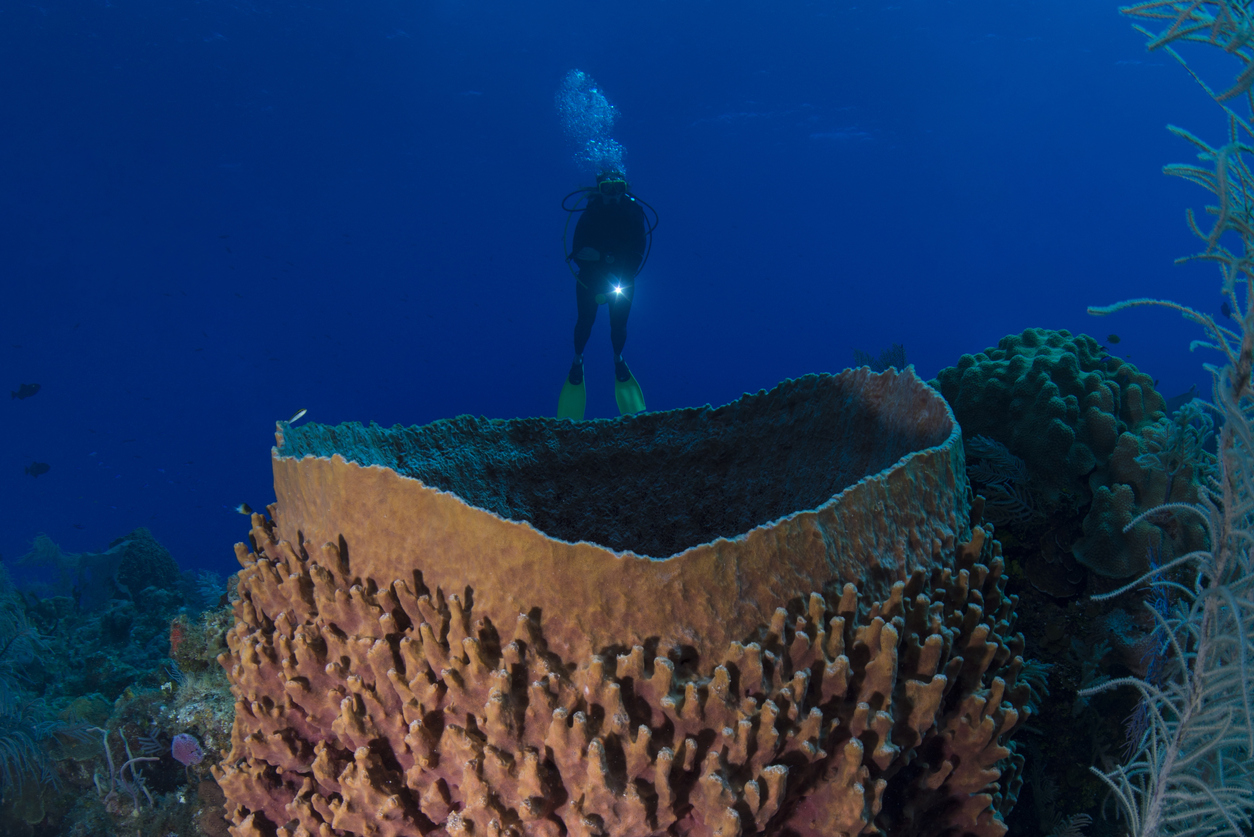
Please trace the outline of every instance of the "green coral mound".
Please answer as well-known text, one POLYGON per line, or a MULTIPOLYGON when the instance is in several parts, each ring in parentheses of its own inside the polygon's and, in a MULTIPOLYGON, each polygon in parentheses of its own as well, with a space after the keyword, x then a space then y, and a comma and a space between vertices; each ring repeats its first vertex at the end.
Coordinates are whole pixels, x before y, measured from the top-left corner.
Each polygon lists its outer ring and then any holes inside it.
POLYGON ((1164 432, 1166 402, 1154 388, 1154 380, 1125 360, 1113 356, 1092 337, 1063 330, 1032 328, 1000 339, 998 346, 973 355, 963 355, 956 366, 943 369, 932 383, 950 403, 968 443, 980 436, 997 441, 1023 462, 1031 476, 1026 503, 1047 514, 1066 508, 1084 512, 1083 535, 1072 547, 1078 561, 1092 571, 1107 577, 1123 577, 1144 570, 1150 546, 1161 551, 1164 559, 1196 540, 1194 533, 1152 532, 1148 523, 1128 538, 1121 530, 1139 511, 1168 499, 1186 501, 1194 495, 1196 482, 1192 473, 1177 481, 1147 472, 1144 456, 1153 449, 1148 438, 1164 432))
POLYGON ((1040 484, 1047 501, 1056 502, 1060 493, 1080 491, 1085 478, 1114 452, 1120 433, 1135 432, 1165 415, 1165 400, 1154 390, 1153 379, 1129 363, 1110 354, 1090 336, 1031 327, 1021 334, 1005 336, 996 346, 974 355, 964 354, 956 366, 943 369, 933 383, 951 405, 966 437, 982 435, 999 441, 1024 460, 1040 484))

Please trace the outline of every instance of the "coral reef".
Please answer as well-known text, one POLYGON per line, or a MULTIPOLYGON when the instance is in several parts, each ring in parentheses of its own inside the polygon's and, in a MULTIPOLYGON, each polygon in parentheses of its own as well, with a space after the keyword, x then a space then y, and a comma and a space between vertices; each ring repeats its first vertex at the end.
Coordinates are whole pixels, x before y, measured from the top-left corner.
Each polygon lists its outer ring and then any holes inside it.
POLYGON ((0 754, 0 837, 30 837, 59 834, 101 837, 118 834, 192 835, 225 831, 221 794, 202 787, 209 774, 207 764, 185 766, 175 759, 170 743, 183 733, 220 749, 228 741, 234 706, 216 655, 225 649, 225 633, 234 618, 229 605, 207 613, 186 609, 185 601, 219 600, 217 588, 202 597, 196 587, 208 588, 207 580, 180 572, 171 555, 145 529, 138 529, 98 553, 66 553, 47 537, 37 537, 30 553, 13 567, 28 583, 14 585, 0 568, 0 754))
POLYGON ((977 528, 968 540, 960 437, 948 409, 912 374, 859 371, 792 381, 722 408, 649 414, 607 422, 449 420, 424 428, 280 427, 274 461, 278 503, 253 519, 250 548, 242 544, 237 619, 224 658, 237 700, 231 750, 215 769, 236 834, 468 834, 693 835, 862 833, 999 835, 1020 783, 1011 737, 1031 700, 997 545, 977 528))
POLYGON ((164 638, 171 622, 184 603, 181 575, 170 553, 155 540, 147 529, 141 528, 113 541, 104 553, 66 553, 44 536, 37 537, 30 553, 18 560, 19 568, 45 568, 55 570, 57 582, 29 585, 24 606, 35 624, 54 639, 52 656, 39 668, 28 673, 38 691, 46 698, 72 698, 98 693, 113 701, 128 687, 143 685, 156 687, 167 650, 164 638))
POLYGON ((177 598, 175 607, 183 602, 178 594, 184 580, 173 557, 152 535, 148 529, 141 527, 111 542, 108 549, 100 553, 67 553, 43 534, 35 538, 30 552, 18 559, 18 567, 39 567, 52 570, 57 577, 54 583, 33 584, 28 581, 24 586, 42 597, 60 595, 72 598, 76 606, 83 611, 95 611, 116 600, 137 601, 139 594, 147 588, 167 591, 177 598))
POLYGON ((173 704, 169 710, 168 729, 177 731, 196 730, 207 754, 214 753, 228 746, 234 718, 234 702, 225 673, 217 661, 218 656, 227 650, 227 633, 234 625, 235 619, 232 605, 228 603, 221 607, 205 611, 194 621, 181 615, 171 626, 171 635, 179 634, 178 644, 172 641, 170 654, 180 678, 173 696, 173 704))
MULTIPOLYGON (((1009 454, 1024 461, 1031 481, 1016 481, 1012 505, 1024 519, 1083 513, 1082 529, 1070 536, 1070 549, 1079 564, 1102 577, 1124 578, 1147 570, 1147 548, 1153 546, 1168 560, 1204 546, 1201 526, 1156 520, 1142 521, 1129 534, 1122 531, 1141 511, 1163 502, 1197 502, 1199 481, 1190 464, 1170 477, 1149 454, 1158 451, 1173 421, 1164 415, 1166 403, 1154 388, 1154 380, 1129 363, 1110 354, 1091 337, 1033 327, 975 355, 963 355, 956 366, 943 369, 933 383, 949 402, 969 443, 977 438, 1002 444, 1009 454)), ((992 479, 980 484, 975 474, 978 489, 996 503, 1004 503, 1005 480, 992 479)))

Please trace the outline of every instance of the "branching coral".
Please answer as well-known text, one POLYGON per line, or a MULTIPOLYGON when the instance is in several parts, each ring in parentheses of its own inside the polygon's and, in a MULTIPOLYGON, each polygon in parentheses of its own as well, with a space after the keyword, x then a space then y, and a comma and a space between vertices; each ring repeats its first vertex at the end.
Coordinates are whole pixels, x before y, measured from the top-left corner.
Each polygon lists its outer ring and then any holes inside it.
POLYGON ((143 777, 135 767, 139 763, 160 761, 156 756, 135 756, 122 731, 118 729, 118 736, 122 741, 127 759, 120 766, 116 766, 109 740, 110 731, 106 729, 93 728, 94 732, 102 733, 102 744, 108 768, 106 776, 95 775, 97 791, 107 808, 117 796, 119 790, 131 797, 133 811, 140 808, 139 792, 143 793, 150 806, 156 805, 143 777), (104 783, 106 779, 109 784, 106 792, 104 783))

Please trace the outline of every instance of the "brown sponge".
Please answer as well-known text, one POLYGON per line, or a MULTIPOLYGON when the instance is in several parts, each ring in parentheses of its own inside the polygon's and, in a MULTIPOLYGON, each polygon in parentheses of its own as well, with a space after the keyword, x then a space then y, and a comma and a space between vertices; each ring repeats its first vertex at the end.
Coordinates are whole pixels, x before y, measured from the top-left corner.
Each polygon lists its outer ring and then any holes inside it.
MULTIPOLYGON (((651 469, 658 453, 637 440, 661 439, 675 450, 702 447, 705 465, 650 477, 656 493, 676 504, 728 462, 738 462, 737 478, 769 481, 772 464, 798 443, 813 451, 775 480, 835 486, 823 502, 666 556, 652 557, 542 533, 528 522, 469 504, 456 494, 372 460, 387 444, 343 445, 350 458, 287 446, 292 429, 281 425, 272 520, 254 514, 250 548, 242 545, 237 621, 222 659, 238 701, 231 750, 215 769, 235 835, 676 835, 1003 834, 1002 816, 1017 793, 1011 733, 1024 719, 1028 690, 1018 683, 1022 639, 1012 632, 1014 600, 1005 596, 998 547, 978 528, 968 536, 960 436, 944 402, 910 372, 875 375, 864 370, 796 380, 720 409, 718 444, 683 437, 690 430, 710 432, 714 410, 653 414, 593 424, 592 433, 624 438, 623 468, 651 469), (862 475, 840 465, 854 460, 872 469, 862 475), (762 436, 764 416, 777 432, 762 436)), ((444 434, 516 446, 506 462, 556 450, 578 425, 534 419, 525 427, 464 420, 444 434)), ((492 491, 506 498, 535 483, 505 474, 492 491)), ((772 510, 748 497, 749 516, 772 510)))

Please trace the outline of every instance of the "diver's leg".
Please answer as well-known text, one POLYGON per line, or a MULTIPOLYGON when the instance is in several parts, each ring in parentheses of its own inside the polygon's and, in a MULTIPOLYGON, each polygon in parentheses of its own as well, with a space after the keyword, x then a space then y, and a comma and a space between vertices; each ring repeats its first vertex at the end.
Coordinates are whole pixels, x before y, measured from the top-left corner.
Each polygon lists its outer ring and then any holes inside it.
POLYGON ((631 306, 631 292, 620 295, 613 295, 608 302, 611 331, 611 341, 616 361, 620 359, 627 338, 626 328, 631 306))
POLYGON ((577 280, 575 284, 578 316, 574 331, 574 346, 576 355, 582 355, 590 336, 596 316, 598 307, 593 291, 577 280))
POLYGON ((577 280, 575 285, 578 316, 574 331, 575 356, 572 362, 567 379, 571 385, 578 386, 583 383, 583 351, 589 339, 596 316, 598 307, 594 293, 577 280))
POLYGON ((615 355, 615 398, 621 414, 626 415, 638 413, 646 409, 644 398, 639 384, 623 359, 622 353, 626 340, 626 327, 631 305, 631 291, 614 297, 609 301, 611 329, 611 339, 615 355))

